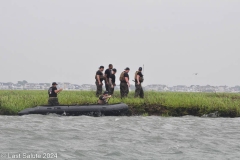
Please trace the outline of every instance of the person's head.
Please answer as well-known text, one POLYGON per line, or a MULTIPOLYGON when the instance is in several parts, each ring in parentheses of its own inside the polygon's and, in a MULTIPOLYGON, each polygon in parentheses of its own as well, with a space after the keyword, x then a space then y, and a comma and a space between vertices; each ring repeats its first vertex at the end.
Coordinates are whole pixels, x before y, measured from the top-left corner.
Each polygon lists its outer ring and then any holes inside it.
POLYGON ((127 74, 130 70, 130 68, 128 67, 127 68, 126 66, 125 71, 127 74))
POLYGON ((112 69, 113 67, 113 65, 111 64, 109 64, 109 69, 112 69))
POLYGON ((104 69, 104 66, 100 66, 99 69, 101 71, 105 70, 104 69))
POLYGON ((116 68, 112 69, 112 74, 114 74, 118 71, 115 69, 116 68))
POLYGON ((108 96, 108 91, 106 91, 102 94, 105 96, 108 96))
POLYGON ((142 67, 138 67, 140 68, 137 70, 141 72, 142 71, 142 67))
POLYGON ((53 82, 52 85, 53 87, 57 87, 55 86, 59 85, 55 82, 53 82))

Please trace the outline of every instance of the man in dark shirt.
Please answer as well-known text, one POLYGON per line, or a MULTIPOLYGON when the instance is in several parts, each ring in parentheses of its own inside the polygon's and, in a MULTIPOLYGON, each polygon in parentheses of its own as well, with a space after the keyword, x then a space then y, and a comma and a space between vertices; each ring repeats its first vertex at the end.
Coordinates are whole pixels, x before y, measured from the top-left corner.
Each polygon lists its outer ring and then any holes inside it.
POLYGON ((109 68, 105 70, 105 76, 104 74, 105 78, 105 85, 106 91, 110 92, 109 91, 109 79, 112 71, 113 65, 111 64, 109 64, 109 68))
POLYGON ((59 91, 56 86, 59 85, 55 82, 53 82, 52 85, 53 86, 49 88, 48 92, 49 96, 48 103, 50 105, 59 105, 58 98, 57 99, 57 94, 61 92, 63 89, 59 89, 59 91))
POLYGON ((112 95, 113 95, 114 91, 114 87, 116 86, 115 79, 115 75, 117 71, 115 68, 113 70, 112 68, 112 73, 109 78, 109 94, 112 95))
POLYGON ((100 66, 98 71, 97 71, 95 76, 96 82, 95 81, 96 87, 96 96, 99 97, 102 93, 102 87, 103 83, 101 82, 104 80, 103 69, 104 71, 104 66, 100 66))
POLYGON ((129 82, 129 76, 128 74, 130 70, 131 69, 127 67, 125 70, 125 71, 122 72, 120 76, 120 88, 121 98, 127 97, 127 96, 129 92, 130 83, 129 82))
POLYGON ((108 99, 112 96, 107 94, 109 93, 106 91, 102 94, 104 95, 99 96, 98 103, 99 104, 107 104, 108 103, 108 99))
POLYGON ((142 67, 139 67, 138 71, 136 71, 135 76, 135 98, 139 96, 141 97, 139 98, 144 98, 144 94, 143 89, 141 83, 142 83, 144 79, 143 78, 142 71, 142 67))

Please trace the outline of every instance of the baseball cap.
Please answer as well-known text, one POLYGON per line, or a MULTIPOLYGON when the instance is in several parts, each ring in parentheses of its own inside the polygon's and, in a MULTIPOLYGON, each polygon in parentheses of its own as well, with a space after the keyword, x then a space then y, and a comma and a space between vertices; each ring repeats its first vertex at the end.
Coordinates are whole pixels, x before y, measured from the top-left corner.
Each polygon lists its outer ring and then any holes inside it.
POLYGON ((125 70, 130 70, 130 68, 128 67, 126 67, 125 70))
POLYGON ((53 82, 52 85, 59 85, 55 82, 53 82))
POLYGON ((105 91, 104 94, 108 94, 108 91, 105 91))

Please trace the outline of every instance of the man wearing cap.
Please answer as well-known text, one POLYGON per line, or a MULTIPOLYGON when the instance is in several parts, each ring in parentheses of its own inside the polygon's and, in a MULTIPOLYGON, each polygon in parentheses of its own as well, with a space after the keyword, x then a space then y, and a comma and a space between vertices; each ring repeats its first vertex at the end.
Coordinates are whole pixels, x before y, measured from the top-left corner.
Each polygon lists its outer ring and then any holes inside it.
POLYGON ((109 64, 109 68, 105 70, 105 76, 104 74, 105 78, 105 86, 107 92, 108 90, 108 93, 110 88, 109 87, 109 79, 112 71, 113 65, 111 64, 109 64))
POLYGON ((113 95, 114 91, 114 87, 116 86, 115 81, 115 75, 117 71, 115 68, 111 70, 113 71, 112 72, 109 78, 109 94, 112 95, 113 95))
POLYGON ((59 94, 63 89, 62 88, 58 90, 56 86, 59 85, 55 82, 53 82, 52 85, 53 86, 49 88, 48 92, 49 96, 48 103, 50 105, 59 105, 59 104, 57 96, 58 92, 59 94))
POLYGON ((122 72, 119 79, 120 81, 120 88, 121 98, 126 97, 127 97, 127 96, 129 92, 130 83, 129 82, 129 76, 128 74, 130 70, 131 69, 127 67, 126 69, 125 67, 125 71, 122 72))
POLYGON ((102 93, 102 87, 103 83, 101 82, 105 79, 104 78, 103 74, 104 66, 100 66, 98 71, 97 71, 95 76, 96 82, 95 81, 96 87, 96 96, 99 97, 102 93))
POLYGON ((139 67, 138 71, 135 72, 135 98, 137 97, 144 98, 144 94, 143 89, 141 83, 142 83, 144 79, 143 78, 142 71, 142 67, 139 67))
POLYGON ((100 96, 98 100, 98 104, 107 104, 108 103, 108 99, 112 96, 110 95, 108 95, 108 91, 106 91, 103 93, 104 94, 100 96))

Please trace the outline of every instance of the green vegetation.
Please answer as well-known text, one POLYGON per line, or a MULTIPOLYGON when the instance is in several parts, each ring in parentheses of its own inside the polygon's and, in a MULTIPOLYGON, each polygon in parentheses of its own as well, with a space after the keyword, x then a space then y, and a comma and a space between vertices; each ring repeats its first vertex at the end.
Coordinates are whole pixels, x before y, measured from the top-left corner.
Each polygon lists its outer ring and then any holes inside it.
MULTIPOLYGON (((221 117, 240 117, 240 94, 234 93, 189 93, 167 92, 145 92, 145 99, 134 98, 134 93, 130 91, 129 98, 121 99, 118 91, 116 91, 114 96, 110 99, 109 103, 117 103, 121 102, 125 103, 129 105, 129 115, 142 115, 146 116, 149 115, 172 116, 177 116, 190 115, 201 116, 204 114, 210 113, 218 110, 221 117)), ((0 91, 0 115, 15 115, 23 109, 36 106, 41 105, 47 104, 48 96, 46 91, 15 91, 12 90, 8 91, 0 91)), ((72 105, 75 104, 89 104, 96 103, 97 99, 94 91, 64 91, 58 95, 60 104, 72 105)))

